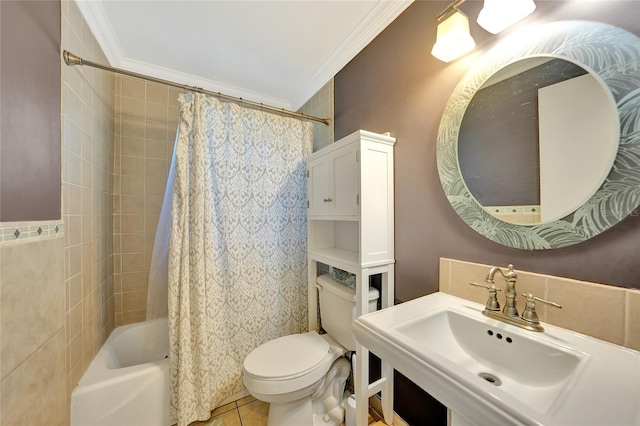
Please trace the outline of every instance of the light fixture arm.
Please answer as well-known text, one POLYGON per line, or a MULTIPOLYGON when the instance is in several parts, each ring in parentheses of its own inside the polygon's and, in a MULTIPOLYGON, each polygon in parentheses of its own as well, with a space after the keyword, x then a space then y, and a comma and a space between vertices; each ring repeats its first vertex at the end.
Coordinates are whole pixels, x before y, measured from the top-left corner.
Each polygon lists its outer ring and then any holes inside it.
POLYGON ((449 62, 467 53, 475 47, 475 42, 470 34, 468 17, 461 11, 457 7, 466 0, 457 0, 453 2, 437 16, 438 23, 436 41, 431 52, 434 57, 444 62, 449 62))
POLYGON ((458 9, 458 5, 459 6, 465 2, 467 0, 455 0, 442 11, 437 15, 437 22, 441 22, 452 12, 458 9))
MULTIPOLYGON (((449 62, 467 53, 475 47, 475 42, 469 31, 469 19, 458 7, 467 0, 455 0, 437 15, 437 32, 436 41, 431 52, 433 56, 444 62, 449 62)), ((484 5, 477 20, 478 24, 489 32, 496 34, 520 21, 533 12, 536 8, 534 0, 484 0, 484 5)))

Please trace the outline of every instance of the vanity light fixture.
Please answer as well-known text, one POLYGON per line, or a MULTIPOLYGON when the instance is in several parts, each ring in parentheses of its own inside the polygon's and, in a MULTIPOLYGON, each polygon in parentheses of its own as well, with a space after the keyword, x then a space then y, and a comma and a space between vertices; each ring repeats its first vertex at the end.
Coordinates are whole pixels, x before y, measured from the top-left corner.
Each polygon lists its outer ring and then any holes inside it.
POLYGON ((469 22, 468 18, 465 14, 458 10, 456 6, 465 0, 455 2, 438 15, 437 39, 431 52, 436 58, 444 62, 449 62, 465 54, 474 48, 476 44, 469 31, 469 22), (449 13, 453 10, 453 14, 449 13))
MULTIPOLYGON (((475 47, 475 42, 470 34, 468 17, 457 8, 467 0, 455 0, 437 16, 437 38, 431 54, 443 62, 449 62, 467 53, 475 47)), ((490 33, 497 34, 528 16, 535 10, 536 6, 533 0, 484 0, 484 6, 477 19, 478 24, 490 33)))
POLYGON ((484 6, 479 15, 477 21, 479 25, 492 34, 497 34, 528 16, 537 8, 533 0, 484 0, 484 6))

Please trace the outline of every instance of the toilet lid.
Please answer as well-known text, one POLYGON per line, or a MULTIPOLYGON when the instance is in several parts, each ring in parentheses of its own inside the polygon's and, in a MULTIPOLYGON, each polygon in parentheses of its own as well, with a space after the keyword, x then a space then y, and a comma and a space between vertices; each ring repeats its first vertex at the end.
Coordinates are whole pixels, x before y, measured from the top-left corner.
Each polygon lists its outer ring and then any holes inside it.
POLYGON ((275 380, 301 376, 318 365, 326 357, 330 347, 329 343, 315 332, 309 332, 281 337, 263 344, 252 351, 246 358, 244 362, 244 369, 254 377, 275 380))

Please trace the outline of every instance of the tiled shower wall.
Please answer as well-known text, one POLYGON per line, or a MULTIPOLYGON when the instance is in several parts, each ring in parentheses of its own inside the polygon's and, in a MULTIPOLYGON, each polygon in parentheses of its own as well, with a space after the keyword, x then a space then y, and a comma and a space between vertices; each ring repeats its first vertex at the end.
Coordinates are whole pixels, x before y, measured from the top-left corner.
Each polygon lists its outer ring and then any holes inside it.
MULTIPOLYGON (((116 324, 113 312, 114 300, 112 198, 113 168, 113 118, 115 78, 111 73, 88 67, 68 67, 62 63, 63 141, 63 201, 62 210, 65 227, 65 262, 64 266, 67 358, 69 375, 68 380, 68 393, 73 389, 116 324)), ((84 20, 74 1, 62 1, 62 46, 76 55, 102 63, 108 63, 96 40, 84 20)))
POLYGON ((317 117, 331 119, 329 126, 319 122, 313 122, 313 153, 324 147, 334 142, 334 126, 333 122, 334 116, 334 90, 333 79, 331 79, 298 110, 299 112, 317 117))
MULTIPOLYGON (((113 205, 114 246, 115 326, 144 321, 146 313, 147 284, 156 228, 162 204, 175 138, 179 116, 178 96, 183 90, 125 76, 115 76, 115 115, 113 205)), ((302 113, 333 119, 333 82, 330 81, 300 109, 302 113)), ((333 124, 327 126, 321 123, 314 123, 314 151, 333 142, 333 124)))
POLYGON ((117 326, 146 320, 147 284, 156 228, 161 209, 175 138, 179 115, 178 95, 182 92, 178 89, 126 76, 115 76, 115 113, 113 205, 114 250, 115 320, 117 326))

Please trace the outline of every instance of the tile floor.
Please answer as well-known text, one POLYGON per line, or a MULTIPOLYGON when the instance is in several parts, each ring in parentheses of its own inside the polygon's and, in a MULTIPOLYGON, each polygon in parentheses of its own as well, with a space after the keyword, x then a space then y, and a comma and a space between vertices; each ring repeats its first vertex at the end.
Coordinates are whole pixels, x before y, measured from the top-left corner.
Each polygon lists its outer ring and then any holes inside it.
MULTIPOLYGON (((213 426, 218 420, 222 420, 223 426, 266 426, 268 416, 269 404, 262 401, 255 400, 251 395, 241 399, 222 406, 217 408, 213 411, 211 419, 203 422, 194 422, 189 426, 213 426)), ((376 419, 369 414, 369 426, 386 426, 383 422, 376 419)), ((377 413, 373 412, 374 416, 377 413)))
POLYGON ((269 404, 262 401, 255 400, 251 395, 241 399, 224 405, 217 408, 213 411, 211 419, 203 422, 194 422, 189 426, 206 426, 213 425, 216 420, 222 420, 224 426, 266 426, 268 416, 269 404))

